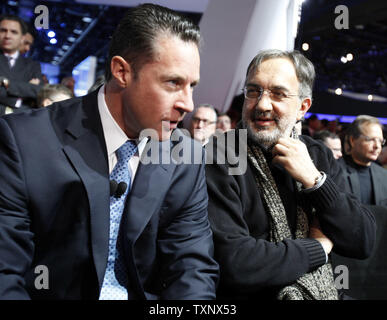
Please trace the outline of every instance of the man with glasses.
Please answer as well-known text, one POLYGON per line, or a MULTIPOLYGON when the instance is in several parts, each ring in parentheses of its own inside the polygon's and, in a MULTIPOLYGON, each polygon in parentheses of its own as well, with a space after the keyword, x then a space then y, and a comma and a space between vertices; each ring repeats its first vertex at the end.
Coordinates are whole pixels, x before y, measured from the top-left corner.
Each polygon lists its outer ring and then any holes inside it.
POLYGON ((339 166, 328 148, 309 137, 298 136, 295 126, 310 108, 315 71, 311 62, 298 52, 287 52, 276 50, 261 51, 251 62, 247 71, 244 90, 245 99, 242 112, 242 122, 235 131, 230 131, 219 137, 215 137, 206 147, 208 158, 206 169, 207 185, 209 196, 209 217, 214 236, 215 256, 220 266, 221 274, 217 298, 266 299, 339 299, 329 258, 331 250, 351 257, 366 258, 372 250, 375 234, 375 224, 372 214, 352 195, 344 191, 344 180, 339 166), (229 174, 229 169, 235 166, 234 157, 237 153, 240 158, 247 157, 248 165, 246 171, 233 175, 229 174), (217 150, 227 150, 219 155, 217 150), (241 139, 246 133, 247 128, 247 139, 241 139))
POLYGON ((217 114, 214 107, 209 104, 201 104, 195 111, 191 119, 189 130, 192 138, 200 142, 203 146, 208 143, 210 137, 215 134, 216 128, 217 114))
POLYGON ((385 142, 383 135, 383 127, 378 118, 366 115, 359 115, 353 122, 348 129, 346 135, 346 142, 348 154, 343 157, 340 162, 344 170, 345 178, 352 193, 356 195, 364 204, 375 205, 379 205, 387 207, 387 170, 374 163, 380 154, 385 142))

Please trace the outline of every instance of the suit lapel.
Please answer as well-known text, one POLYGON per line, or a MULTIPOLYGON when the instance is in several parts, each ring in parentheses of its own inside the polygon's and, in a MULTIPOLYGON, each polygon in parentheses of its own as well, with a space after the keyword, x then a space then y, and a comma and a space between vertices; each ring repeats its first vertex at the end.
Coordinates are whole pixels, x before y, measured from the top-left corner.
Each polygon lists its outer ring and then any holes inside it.
POLYGON ((0 54, 0 66, 1 74, 9 77, 10 71, 10 69, 7 57, 3 54, 0 54))
MULTIPOLYGON (((168 185, 175 165, 173 163, 169 164, 143 164, 140 162, 125 210, 125 217, 127 221, 125 228, 129 243, 133 244, 142 232, 152 216, 156 211, 160 209, 161 203, 168 188, 164 188, 163 186, 168 185)), ((159 141, 150 140, 147 145, 147 147, 142 156, 142 163, 147 150, 158 150, 161 157, 160 159, 170 159, 170 147, 164 148, 167 144, 170 146, 170 141, 160 143, 159 141)))
POLYGON ((82 104, 77 111, 79 114, 73 115, 73 120, 67 128, 68 142, 63 149, 65 153, 79 175, 85 187, 89 202, 90 210, 91 234, 92 254, 97 273, 99 284, 101 287, 105 271, 108 253, 109 231, 109 188, 108 167, 106 147, 101 123, 99 116, 96 93, 82 98, 82 104))
POLYGON ((350 185, 351 191, 354 194, 360 199, 361 199, 361 194, 359 178, 356 170, 349 165, 347 166, 348 176, 348 180, 350 185))
POLYGON ((168 189, 166 186, 170 185, 170 180, 175 167, 175 163, 165 164, 144 164, 143 160, 146 156, 146 150, 157 150, 161 157, 160 159, 170 159, 170 141, 160 143, 157 141, 149 141, 141 159, 135 178, 132 188, 130 192, 124 212, 121 228, 124 235, 124 242, 123 242, 128 260, 128 271, 131 277, 131 285, 138 293, 143 295, 142 299, 146 299, 140 278, 138 267, 143 262, 136 260, 134 247, 135 243, 154 214, 157 214, 161 208, 163 200, 168 189))
POLYGON ((16 73, 20 72, 25 71, 25 61, 24 57, 23 57, 19 54, 18 58, 16 59, 12 68, 10 68, 11 71, 16 73))
POLYGON ((385 198, 385 194, 383 194, 383 188, 379 187, 382 186, 383 186, 384 182, 380 180, 384 178, 383 177, 382 175, 378 175, 377 171, 376 164, 372 163, 370 169, 371 175, 371 179, 373 187, 375 200, 375 204, 377 205, 379 204, 381 200, 385 198))

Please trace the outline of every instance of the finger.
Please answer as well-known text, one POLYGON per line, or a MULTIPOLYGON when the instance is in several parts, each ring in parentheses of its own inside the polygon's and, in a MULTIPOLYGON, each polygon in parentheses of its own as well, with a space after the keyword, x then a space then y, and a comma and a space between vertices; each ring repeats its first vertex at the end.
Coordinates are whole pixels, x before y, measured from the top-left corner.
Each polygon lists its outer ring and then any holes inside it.
POLYGON ((287 155, 289 148, 286 146, 282 144, 277 144, 273 147, 272 152, 273 157, 275 157, 277 155, 287 155))
POLYGON ((298 141, 294 139, 289 137, 281 137, 279 138, 277 143, 285 146, 289 147, 293 145, 298 141))

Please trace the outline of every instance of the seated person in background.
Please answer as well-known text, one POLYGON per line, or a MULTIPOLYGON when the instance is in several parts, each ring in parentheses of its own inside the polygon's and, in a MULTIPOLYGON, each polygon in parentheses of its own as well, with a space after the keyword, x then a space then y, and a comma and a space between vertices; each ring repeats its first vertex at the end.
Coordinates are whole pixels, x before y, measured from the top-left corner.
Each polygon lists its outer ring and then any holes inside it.
POLYGON ((387 146, 384 146, 377 160, 377 161, 383 168, 387 169, 387 146))
POLYGON ((316 114, 312 114, 306 121, 306 126, 303 128, 302 133, 303 135, 307 135, 312 137, 314 136, 315 132, 319 131, 321 127, 321 122, 316 114))
POLYGON ((20 54, 25 55, 27 55, 30 51, 33 45, 35 37, 35 33, 33 29, 28 25, 26 23, 26 33, 25 33, 21 44, 19 48, 19 50, 20 54))
POLYGON ((387 207, 387 170, 374 163, 377 159, 385 142, 383 135, 383 127, 378 118, 366 115, 359 115, 347 129, 345 138, 348 150, 348 154, 343 156, 339 161, 342 167, 346 182, 351 192, 357 196, 363 204, 375 205, 379 205, 387 207))
POLYGON ((221 113, 223 114, 219 114, 217 118, 216 129, 218 129, 223 132, 225 132, 231 130, 231 120, 229 116, 225 113, 221 113))
POLYGON ((207 186, 209 197, 209 218, 214 235, 215 257, 219 263, 221 272, 217 298, 264 299, 339 299, 334 283, 334 275, 328 258, 331 250, 350 257, 365 258, 372 252, 375 236, 375 223, 371 212, 351 194, 345 192, 344 182, 339 165, 330 152, 319 143, 307 136, 298 136, 295 125, 310 108, 315 71, 312 63, 300 53, 275 50, 267 50, 259 53, 251 62, 247 71, 244 90, 245 99, 242 112, 242 122, 236 130, 227 132, 221 137, 215 137, 206 145, 207 163, 206 168, 207 186), (246 170, 235 170, 235 155, 247 162, 246 170), (227 150, 218 155, 218 150, 227 150))
POLYGON ((0 108, 0 115, 28 109, 36 103, 36 96, 42 85, 42 78, 40 63, 24 57, 20 54, 19 49, 23 40, 23 34, 25 34, 25 23, 19 17, 10 15, 0 17, 0 108))
POLYGON ((74 96, 70 89, 69 89, 63 85, 59 84, 47 84, 43 86, 43 87, 39 92, 37 98, 37 103, 38 107, 45 107, 52 104, 52 103, 61 101, 69 99, 74 97, 74 96))
POLYGON ((61 80, 61 84, 65 86, 70 89, 73 93, 74 95, 75 79, 71 76, 67 76, 69 77, 65 77, 61 80))
POLYGON ((316 140, 320 140, 331 150, 332 150, 334 158, 338 159, 342 157, 341 141, 339 137, 339 136, 334 133, 327 130, 322 130, 317 132, 316 132, 313 137, 316 140))
POLYGON ((192 138, 200 142, 204 146, 208 142, 210 137, 215 134, 216 128, 217 113, 215 109, 212 105, 208 104, 202 104, 197 107, 192 116, 191 121, 189 128, 190 133, 192 138))

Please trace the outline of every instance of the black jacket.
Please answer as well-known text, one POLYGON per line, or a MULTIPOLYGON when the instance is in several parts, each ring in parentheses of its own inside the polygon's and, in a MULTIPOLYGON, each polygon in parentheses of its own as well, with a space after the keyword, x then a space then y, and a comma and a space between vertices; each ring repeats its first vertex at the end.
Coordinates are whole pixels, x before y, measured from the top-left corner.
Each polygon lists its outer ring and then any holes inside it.
MULTIPOLYGON (((230 163, 219 164, 220 155, 213 150, 223 150, 218 138, 214 138, 213 142, 207 146, 207 161, 206 172, 209 197, 209 217, 214 236, 215 256, 220 265, 221 278, 217 298, 273 298, 278 289, 294 282, 302 275, 325 263, 325 253, 319 242, 314 239, 287 239, 278 243, 269 242, 270 222, 261 193, 257 188, 251 165, 248 161, 246 172, 240 175, 229 175, 230 163)), ((334 244, 333 250, 341 255, 365 259, 371 252, 375 237, 375 223, 372 215, 353 195, 344 192, 344 180, 339 167, 329 150, 322 144, 306 136, 301 136, 301 140, 307 145, 310 155, 318 169, 325 172, 327 176, 325 183, 316 191, 302 195, 295 190, 295 182, 283 168, 271 166, 272 172, 275 179, 286 210, 291 231, 295 229, 297 203, 302 205, 307 211, 312 205, 315 209, 323 232, 334 244)), ((239 133, 234 140, 232 131, 226 134, 227 150, 232 155, 231 149, 242 150, 243 146, 239 140, 239 133)), ((243 152, 236 155, 243 157, 243 152)))
MULTIPOLYGON (((371 163, 370 170, 374 194, 375 205, 387 207, 387 170, 375 163, 371 163)), ((339 164, 342 166, 344 179, 348 186, 350 191, 357 197, 361 199, 360 183, 358 175, 356 170, 350 163, 350 159, 347 157, 343 157, 338 160, 339 164)))

